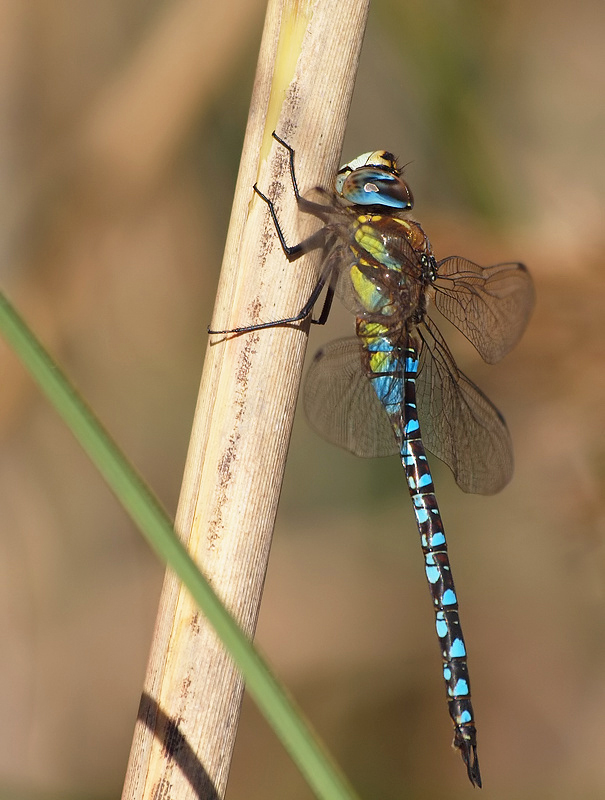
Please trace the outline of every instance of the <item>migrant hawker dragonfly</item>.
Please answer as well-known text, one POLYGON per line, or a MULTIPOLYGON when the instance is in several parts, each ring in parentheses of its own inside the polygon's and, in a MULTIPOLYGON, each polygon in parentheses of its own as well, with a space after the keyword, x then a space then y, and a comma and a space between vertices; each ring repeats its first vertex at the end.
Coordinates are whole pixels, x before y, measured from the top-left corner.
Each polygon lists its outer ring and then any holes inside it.
POLYGON ((364 154, 338 170, 333 191, 317 188, 314 201, 300 195, 294 169, 294 149, 273 133, 289 155, 290 174, 299 209, 320 219, 325 225, 309 239, 288 247, 272 201, 255 186, 256 193, 267 205, 285 255, 291 262, 315 248, 323 248, 324 258, 319 280, 306 305, 293 317, 218 333, 239 333, 306 319, 325 286, 326 299, 317 323, 324 324, 335 292, 356 316, 356 337, 333 341, 317 353, 305 382, 304 405, 311 424, 328 440, 360 456, 371 457, 399 453, 404 469, 420 537, 441 651, 449 712, 454 724, 454 747, 460 751, 472 785, 481 786, 466 650, 444 532, 425 447, 450 467, 459 486, 466 492, 489 494, 502 490, 513 474, 512 444, 503 416, 482 392, 458 369, 448 346, 428 313, 431 304, 463 333, 487 363, 496 363, 516 345, 526 326, 534 304, 533 284, 526 267, 518 263, 504 263, 485 268, 455 255, 436 261, 429 241, 419 223, 408 217, 414 199, 394 156, 385 150, 364 154))

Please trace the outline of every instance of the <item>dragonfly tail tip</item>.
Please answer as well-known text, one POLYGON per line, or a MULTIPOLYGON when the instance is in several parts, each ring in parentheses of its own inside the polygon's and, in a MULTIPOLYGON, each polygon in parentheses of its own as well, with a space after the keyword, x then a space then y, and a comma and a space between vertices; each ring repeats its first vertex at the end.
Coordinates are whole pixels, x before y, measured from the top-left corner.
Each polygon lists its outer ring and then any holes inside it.
POLYGON ((482 782, 477 753, 477 744, 473 741, 469 741, 466 737, 456 736, 454 743, 454 747, 459 750, 467 770, 468 777, 472 785, 478 788, 482 788, 482 782))
POLYGON ((472 785, 482 789, 482 783, 477 754, 476 745, 472 745, 471 748, 466 748, 461 751, 463 759, 467 769, 467 774, 472 785))

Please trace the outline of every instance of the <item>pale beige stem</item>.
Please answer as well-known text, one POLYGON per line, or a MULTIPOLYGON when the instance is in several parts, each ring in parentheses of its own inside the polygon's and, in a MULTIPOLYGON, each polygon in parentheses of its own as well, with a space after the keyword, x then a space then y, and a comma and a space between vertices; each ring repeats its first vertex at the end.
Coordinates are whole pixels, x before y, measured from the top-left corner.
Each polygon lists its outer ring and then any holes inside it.
MULTIPOLYGON (((316 185, 329 186, 338 163, 366 19, 368 0, 270 0, 268 9, 212 328, 223 329, 290 316, 302 307, 317 277, 318 260, 310 256, 290 265, 283 255, 265 204, 252 192, 254 182, 276 200, 280 219, 291 244, 308 235, 317 221, 298 219, 283 149, 270 137, 274 129, 296 149, 297 178, 302 192, 316 185)), ((254 635, 306 345, 307 330, 296 326, 268 329, 233 337, 211 337, 207 351, 176 523, 177 530, 227 606, 250 636, 254 635)), ((165 581, 141 707, 124 790, 123 798, 220 798, 224 796, 243 688, 241 679, 224 650, 185 590, 169 574, 165 581)))

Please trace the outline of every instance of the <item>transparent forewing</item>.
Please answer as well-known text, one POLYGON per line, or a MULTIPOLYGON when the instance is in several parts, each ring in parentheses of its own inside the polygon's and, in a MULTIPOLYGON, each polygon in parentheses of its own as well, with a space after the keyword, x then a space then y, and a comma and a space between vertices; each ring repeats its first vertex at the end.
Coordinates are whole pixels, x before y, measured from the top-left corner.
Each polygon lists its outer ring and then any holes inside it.
POLYGON ((400 451, 388 416, 364 372, 361 347, 357 338, 348 338, 330 342, 316 354, 306 377, 303 401, 306 414, 312 427, 325 439, 359 456, 372 457, 392 455, 400 451))
POLYGON ((428 322, 417 329, 422 342, 417 388, 418 408, 423 440, 427 448, 450 467, 460 488, 469 493, 490 494, 498 492, 509 482, 513 471, 512 443, 505 421, 495 406, 456 366, 450 351, 436 328, 428 322))
POLYGON ((518 263, 506 263, 484 268, 466 259, 452 255, 438 263, 438 276, 434 283, 436 291, 434 301, 438 310, 460 330, 472 343, 486 362, 495 364, 516 345, 527 325, 534 303, 534 292, 532 280, 525 266, 518 263))

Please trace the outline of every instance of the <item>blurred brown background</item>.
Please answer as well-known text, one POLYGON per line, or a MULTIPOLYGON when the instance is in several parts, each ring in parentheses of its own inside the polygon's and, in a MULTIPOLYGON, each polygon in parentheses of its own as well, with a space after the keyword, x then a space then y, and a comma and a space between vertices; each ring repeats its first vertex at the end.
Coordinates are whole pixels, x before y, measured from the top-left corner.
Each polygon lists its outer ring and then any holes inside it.
MULTIPOLYGON (((603 213, 605 189, 605 6, 593 0, 522 3, 376 0, 372 9, 343 158, 384 146, 411 163, 406 170, 420 218, 439 258, 455 252, 484 264, 520 258, 531 267, 539 300, 529 331, 516 351, 497 367, 486 367, 457 334, 450 338, 459 362, 505 413, 516 445, 516 475, 511 485, 497 498, 464 496, 440 463, 435 471, 469 646, 485 798, 599 798, 605 795, 604 497, 605 493, 605 275, 603 213)), ((5 288, 172 512, 176 505, 242 140, 264 11, 262 0, 51 0, 5 0, 0 5, 0 263, 5 288)), ((114 798, 120 794, 163 572, 69 434, 4 346, 0 343, 0 654, 0 798, 114 798)), ((410 504, 398 459, 360 461, 319 441, 301 416, 296 422, 257 640, 324 736, 364 798, 465 798, 472 791, 451 740, 431 608, 410 504)), ((310 793, 252 705, 246 700, 228 794, 230 799, 310 798, 310 793)), ((325 330, 312 330, 310 354, 325 340, 352 333, 352 320, 339 308, 325 330)))

